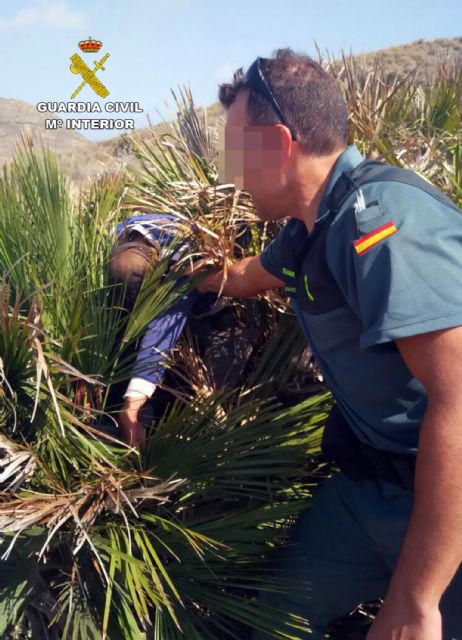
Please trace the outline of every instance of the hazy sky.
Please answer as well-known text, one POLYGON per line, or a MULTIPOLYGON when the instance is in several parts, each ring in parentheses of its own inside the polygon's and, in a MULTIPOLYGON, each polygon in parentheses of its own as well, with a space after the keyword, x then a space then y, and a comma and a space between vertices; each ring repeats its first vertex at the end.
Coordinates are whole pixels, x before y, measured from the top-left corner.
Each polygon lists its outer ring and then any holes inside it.
MULTIPOLYGON (((461 36, 462 0, 389 0, 382 2, 367 0, 342 1, 338 0, 233 0, 227 3, 220 0, 6 0, 0 0, 0 97, 24 100, 34 105, 41 101, 68 101, 80 78, 69 71, 70 55, 79 52, 77 42, 89 36, 104 42, 99 54, 79 54, 90 67, 106 53, 110 53, 105 71, 99 71, 98 76, 110 91, 107 101, 138 101, 145 112, 135 118, 139 126, 146 126, 146 112, 154 122, 159 121, 158 109, 166 116, 165 100, 171 103, 170 89, 189 82, 197 105, 208 104, 216 100, 218 83, 230 78, 236 67, 246 67, 257 55, 268 56, 274 49, 288 46, 296 50, 315 54, 315 41, 322 48, 337 54, 342 48, 357 53, 408 43, 420 39, 461 36)), ((83 101, 99 100, 87 85, 75 100, 83 101)), ((90 137, 107 137, 115 134, 94 133, 90 137)))

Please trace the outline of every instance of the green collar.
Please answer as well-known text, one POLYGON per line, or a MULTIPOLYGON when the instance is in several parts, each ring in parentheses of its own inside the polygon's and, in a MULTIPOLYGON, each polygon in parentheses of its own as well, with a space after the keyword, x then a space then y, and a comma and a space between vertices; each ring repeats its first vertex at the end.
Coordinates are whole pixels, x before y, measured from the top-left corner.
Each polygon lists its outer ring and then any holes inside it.
POLYGON ((337 180, 344 171, 348 171, 354 168, 365 159, 354 144, 347 147, 337 159, 334 165, 325 191, 322 198, 317 217, 315 222, 323 218, 329 211, 327 203, 333 188, 337 180))

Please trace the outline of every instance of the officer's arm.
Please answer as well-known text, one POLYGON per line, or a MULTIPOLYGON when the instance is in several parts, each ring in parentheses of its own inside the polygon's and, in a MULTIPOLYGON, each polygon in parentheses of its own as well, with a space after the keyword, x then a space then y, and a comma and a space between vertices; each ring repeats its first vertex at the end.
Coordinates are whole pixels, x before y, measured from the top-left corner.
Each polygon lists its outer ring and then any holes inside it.
POLYGON ((415 485, 415 496, 413 510, 384 606, 382 625, 386 623, 385 617, 394 618, 393 610, 399 601, 409 604, 416 615, 431 611, 436 612, 442 595, 462 561, 462 395, 460 391, 460 382, 462 378, 462 325, 450 328, 398 339, 396 343, 409 369, 426 388, 428 397, 425 415, 420 428, 415 485))
POLYGON ((215 292, 220 292, 224 278, 225 282, 222 291, 224 295, 232 297, 252 297, 262 292, 283 286, 284 282, 268 272, 263 267, 259 256, 254 256, 245 258, 237 262, 227 269, 226 278, 224 271, 220 271, 208 277, 199 283, 197 288, 200 293, 215 292))

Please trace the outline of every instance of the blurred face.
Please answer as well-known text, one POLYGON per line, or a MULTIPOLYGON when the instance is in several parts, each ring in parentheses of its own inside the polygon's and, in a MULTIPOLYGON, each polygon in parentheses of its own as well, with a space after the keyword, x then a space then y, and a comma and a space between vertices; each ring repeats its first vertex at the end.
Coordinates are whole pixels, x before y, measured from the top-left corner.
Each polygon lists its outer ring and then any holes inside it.
POLYGON ((270 126, 251 126, 247 124, 247 104, 249 89, 243 89, 238 93, 235 101, 228 110, 226 125, 221 133, 219 169, 221 182, 235 184, 236 188, 246 190, 253 198, 257 213, 263 220, 276 219, 289 214, 281 210, 281 202, 284 198, 284 192, 287 186, 283 169, 290 154, 291 135, 287 128, 282 125, 270 126))

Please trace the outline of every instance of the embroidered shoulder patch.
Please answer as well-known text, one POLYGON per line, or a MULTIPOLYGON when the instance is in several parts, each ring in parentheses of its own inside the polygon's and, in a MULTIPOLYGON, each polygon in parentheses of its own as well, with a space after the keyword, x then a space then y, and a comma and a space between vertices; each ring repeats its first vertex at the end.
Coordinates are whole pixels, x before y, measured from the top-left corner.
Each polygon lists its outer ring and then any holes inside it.
POLYGON ((354 247, 358 255, 361 255, 384 239, 397 232, 397 229, 394 222, 390 221, 374 230, 361 237, 353 242, 354 247))

